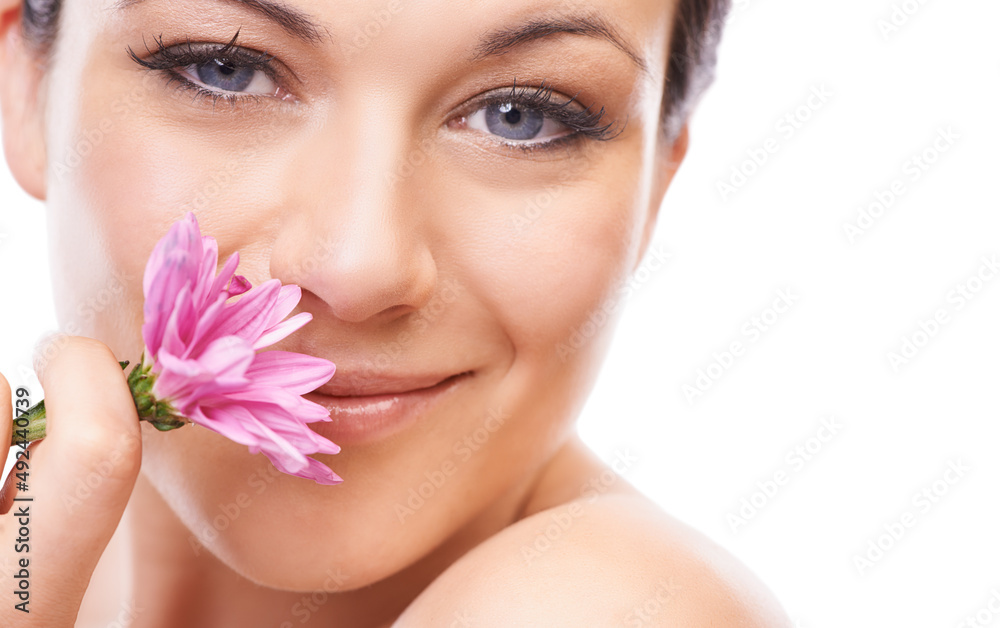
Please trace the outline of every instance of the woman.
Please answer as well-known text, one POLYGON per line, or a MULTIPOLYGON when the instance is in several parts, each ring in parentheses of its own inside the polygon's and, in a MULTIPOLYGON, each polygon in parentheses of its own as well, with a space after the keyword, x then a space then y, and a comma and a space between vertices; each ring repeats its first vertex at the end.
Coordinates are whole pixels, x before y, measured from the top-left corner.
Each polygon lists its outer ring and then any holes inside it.
MULTIPOLYGON (((49 437, 31 449, 31 614, 16 611, 14 597, 0 609, 4 626, 72 626, 85 594, 90 605, 101 589, 89 579, 120 520, 131 530, 130 571, 118 615, 100 619, 147 628, 175 626, 430 626, 789 625, 778 603, 737 560, 651 503, 584 447, 572 427, 612 336, 617 288, 644 257, 665 192, 687 149, 686 119, 711 75, 717 33, 728 3, 713 0, 389 2, 162 0, 2 0, 2 99, 5 151, 19 185, 48 206, 57 315, 71 335, 50 344, 39 368, 49 414, 49 437), (271 277, 300 285, 311 322, 279 347, 334 360, 338 372, 316 396, 336 419, 315 428, 344 448, 337 456, 320 456, 345 482, 332 488, 276 472, 266 459, 206 429, 188 428, 164 434, 138 422, 117 358, 135 360, 141 352, 142 270, 149 251, 171 223, 191 209, 224 258, 240 250, 241 272, 255 284, 271 277)), ((16 507, 1 520, 7 564, 16 567, 16 507)))

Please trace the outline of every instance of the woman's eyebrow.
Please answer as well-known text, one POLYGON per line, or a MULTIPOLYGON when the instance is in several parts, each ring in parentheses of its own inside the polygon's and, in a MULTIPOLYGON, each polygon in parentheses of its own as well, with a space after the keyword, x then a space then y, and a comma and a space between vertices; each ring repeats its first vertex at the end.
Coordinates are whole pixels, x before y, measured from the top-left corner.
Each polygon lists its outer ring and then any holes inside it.
MULTIPOLYGON (((601 14, 592 14, 586 15, 554 15, 534 17, 516 26, 506 26, 490 31, 482 37, 476 48, 471 61, 502 55, 514 48, 529 42, 561 34, 573 34, 606 40, 626 55, 644 76, 651 77, 648 63, 625 38, 601 14)), ((313 44, 319 43, 323 38, 322 32, 330 33, 309 15, 278 0, 222 0, 236 3, 263 15, 276 23, 293 36, 313 44)), ((141 3, 146 0, 117 0, 115 8, 124 9, 141 3)))
MULTIPOLYGON (((295 37, 312 44, 319 43, 323 38, 322 34, 326 29, 322 28, 317 21, 307 14, 295 8, 276 0, 227 0, 241 5, 266 17, 280 26, 287 32, 295 37)), ((115 5, 115 9, 124 9, 139 4, 145 0, 118 0, 115 5)))
POLYGON ((516 26, 499 28, 486 34, 480 41, 472 58, 473 61, 492 56, 501 55, 518 46, 527 42, 560 34, 576 34, 605 40, 611 43, 628 57, 644 76, 651 77, 648 63, 611 23, 598 14, 588 15, 559 15, 536 17, 516 26))

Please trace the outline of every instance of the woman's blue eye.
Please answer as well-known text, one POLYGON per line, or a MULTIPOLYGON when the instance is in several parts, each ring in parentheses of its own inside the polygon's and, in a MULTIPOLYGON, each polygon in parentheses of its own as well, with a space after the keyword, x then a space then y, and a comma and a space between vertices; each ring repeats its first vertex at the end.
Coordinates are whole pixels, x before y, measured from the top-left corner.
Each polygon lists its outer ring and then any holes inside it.
POLYGON ((273 95, 277 92, 278 86, 264 71, 250 66, 234 64, 223 59, 216 58, 205 62, 190 65, 180 70, 187 78, 213 91, 247 94, 273 95))
POLYGON ((242 92, 253 80, 256 70, 248 67, 238 68, 216 59, 207 63, 196 66, 198 78, 206 85, 227 91, 242 92))
POLYGON ((536 143, 553 139, 570 131, 566 125, 549 117, 541 110, 520 106, 515 101, 488 105, 474 112, 468 119, 467 124, 471 128, 497 136, 514 143, 536 143))
POLYGON ((544 114, 533 109, 519 109, 511 103, 504 103, 487 107, 485 113, 487 128, 493 133, 514 140, 527 140, 534 139, 542 128, 545 120, 544 114))

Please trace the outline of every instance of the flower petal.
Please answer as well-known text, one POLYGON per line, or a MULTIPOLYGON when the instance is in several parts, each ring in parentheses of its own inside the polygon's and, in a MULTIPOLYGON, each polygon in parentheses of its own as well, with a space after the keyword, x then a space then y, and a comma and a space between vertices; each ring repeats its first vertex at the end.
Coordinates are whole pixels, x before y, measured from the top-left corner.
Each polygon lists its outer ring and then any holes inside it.
POLYGON ((309 393, 330 380, 336 369, 334 363, 322 358, 292 352, 273 350, 257 353, 254 361, 246 373, 257 385, 281 387, 295 394, 309 393))
POLYGON ((254 343, 265 329, 271 313, 274 308, 280 285, 279 280, 271 279, 257 286, 241 296, 237 301, 229 305, 220 317, 219 326, 212 332, 218 335, 237 335, 254 343))
POLYGON ((210 294, 214 296, 227 291, 227 288, 234 277, 239 261, 239 252, 234 252, 227 260, 220 271, 218 275, 211 284, 210 294))
POLYGON ((146 265, 143 282, 143 294, 148 299, 155 277, 164 265, 166 255, 176 250, 190 251, 197 251, 197 257, 200 257, 201 240, 197 222, 193 213, 189 212, 181 220, 175 223, 153 249, 146 265))
POLYGON ((289 469, 292 474, 305 469, 308 465, 306 456, 284 438, 258 419, 242 405, 233 405, 226 410, 240 420, 247 431, 259 437, 261 451, 268 453, 268 457, 274 456, 282 461, 284 467, 289 469))
POLYGON ((196 274, 193 278, 195 285, 193 292, 195 303, 200 305, 211 299, 213 293, 218 291, 212 290, 214 284, 216 268, 218 263, 218 245, 213 237, 202 236, 202 254, 199 260, 199 266, 196 274))
POLYGON ((302 312, 290 318, 267 329, 254 343, 254 349, 259 350, 278 342, 299 329, 312 320, 312 315, 307 312, 302 312))

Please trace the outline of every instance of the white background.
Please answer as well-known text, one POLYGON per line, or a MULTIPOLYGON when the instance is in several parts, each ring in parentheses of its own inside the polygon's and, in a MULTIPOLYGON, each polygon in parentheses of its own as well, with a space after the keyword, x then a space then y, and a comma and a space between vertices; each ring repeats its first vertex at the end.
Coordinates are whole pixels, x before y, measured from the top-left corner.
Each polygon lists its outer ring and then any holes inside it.
MULTIPOLYGON (((737 555, 768 583, 800 627, 1000 625, 1000 614, 987 609, 992 596, 1000 600, 1000 470, 998 418, 1000 278, 976 282, 983 257, 1000 256, 998 183, 1000 3, 989 0, 841 0, 837 2, 751 0, 736 2, 720 51, 719 76, 692 121, 690 153, 667 197, 654 243, 671 255, 666 265, 637 277, 638 289, 627 300, 613 349, 580 423, 582 435, 608 462, 627 450, 636 460, 622 474, 669 510, 737 555), (897 179, 906 189, 852 244, 844 230, 897 179), (778 148, 731 194, 719 189, 770 137, 778 148), (958 137, 915 181, 910 160, 928 149, 943 128, 958 137), (702 395, 690 399, 682 392, 737 340, 745 350, 725 369, 713 367, 702 395), (901 351, 904 336, 922 344, 908 363, 894 369, 887 354, 901 351), (878 22, 890 19, 895 5, 913 12, 895 32, 881 32, 878 22), (941 308, 949 319, 930 338, 915 332, 941 308), (767 311, 782 288, 794 295, 794 305, 776 317, 767 311), (743 330, 756 316, 773 323, 755 340, 743 330), (960 308, 955 286, 969 282, 977 293, 960 308), (832 94, 820 107, 807 109, 813 88, 832 94), (791 135, 777 122, 790 114, 804 120, 791 135), (821 443, 823 420, 843 426, 821 443), (950 463, 970 468, 960 477, 946 472, 950 463), (933 502, 914 497, 931 490, 933 502), (787 481, 770 487, 776 473, 787 481), (858 557, 874 560, 860 569, 858 557)), ((35 338, 56 326, 48 287, 43 208, 23 194, 3 167, 0 171, 1 369, 13 383, 24 382, 35 338)))

